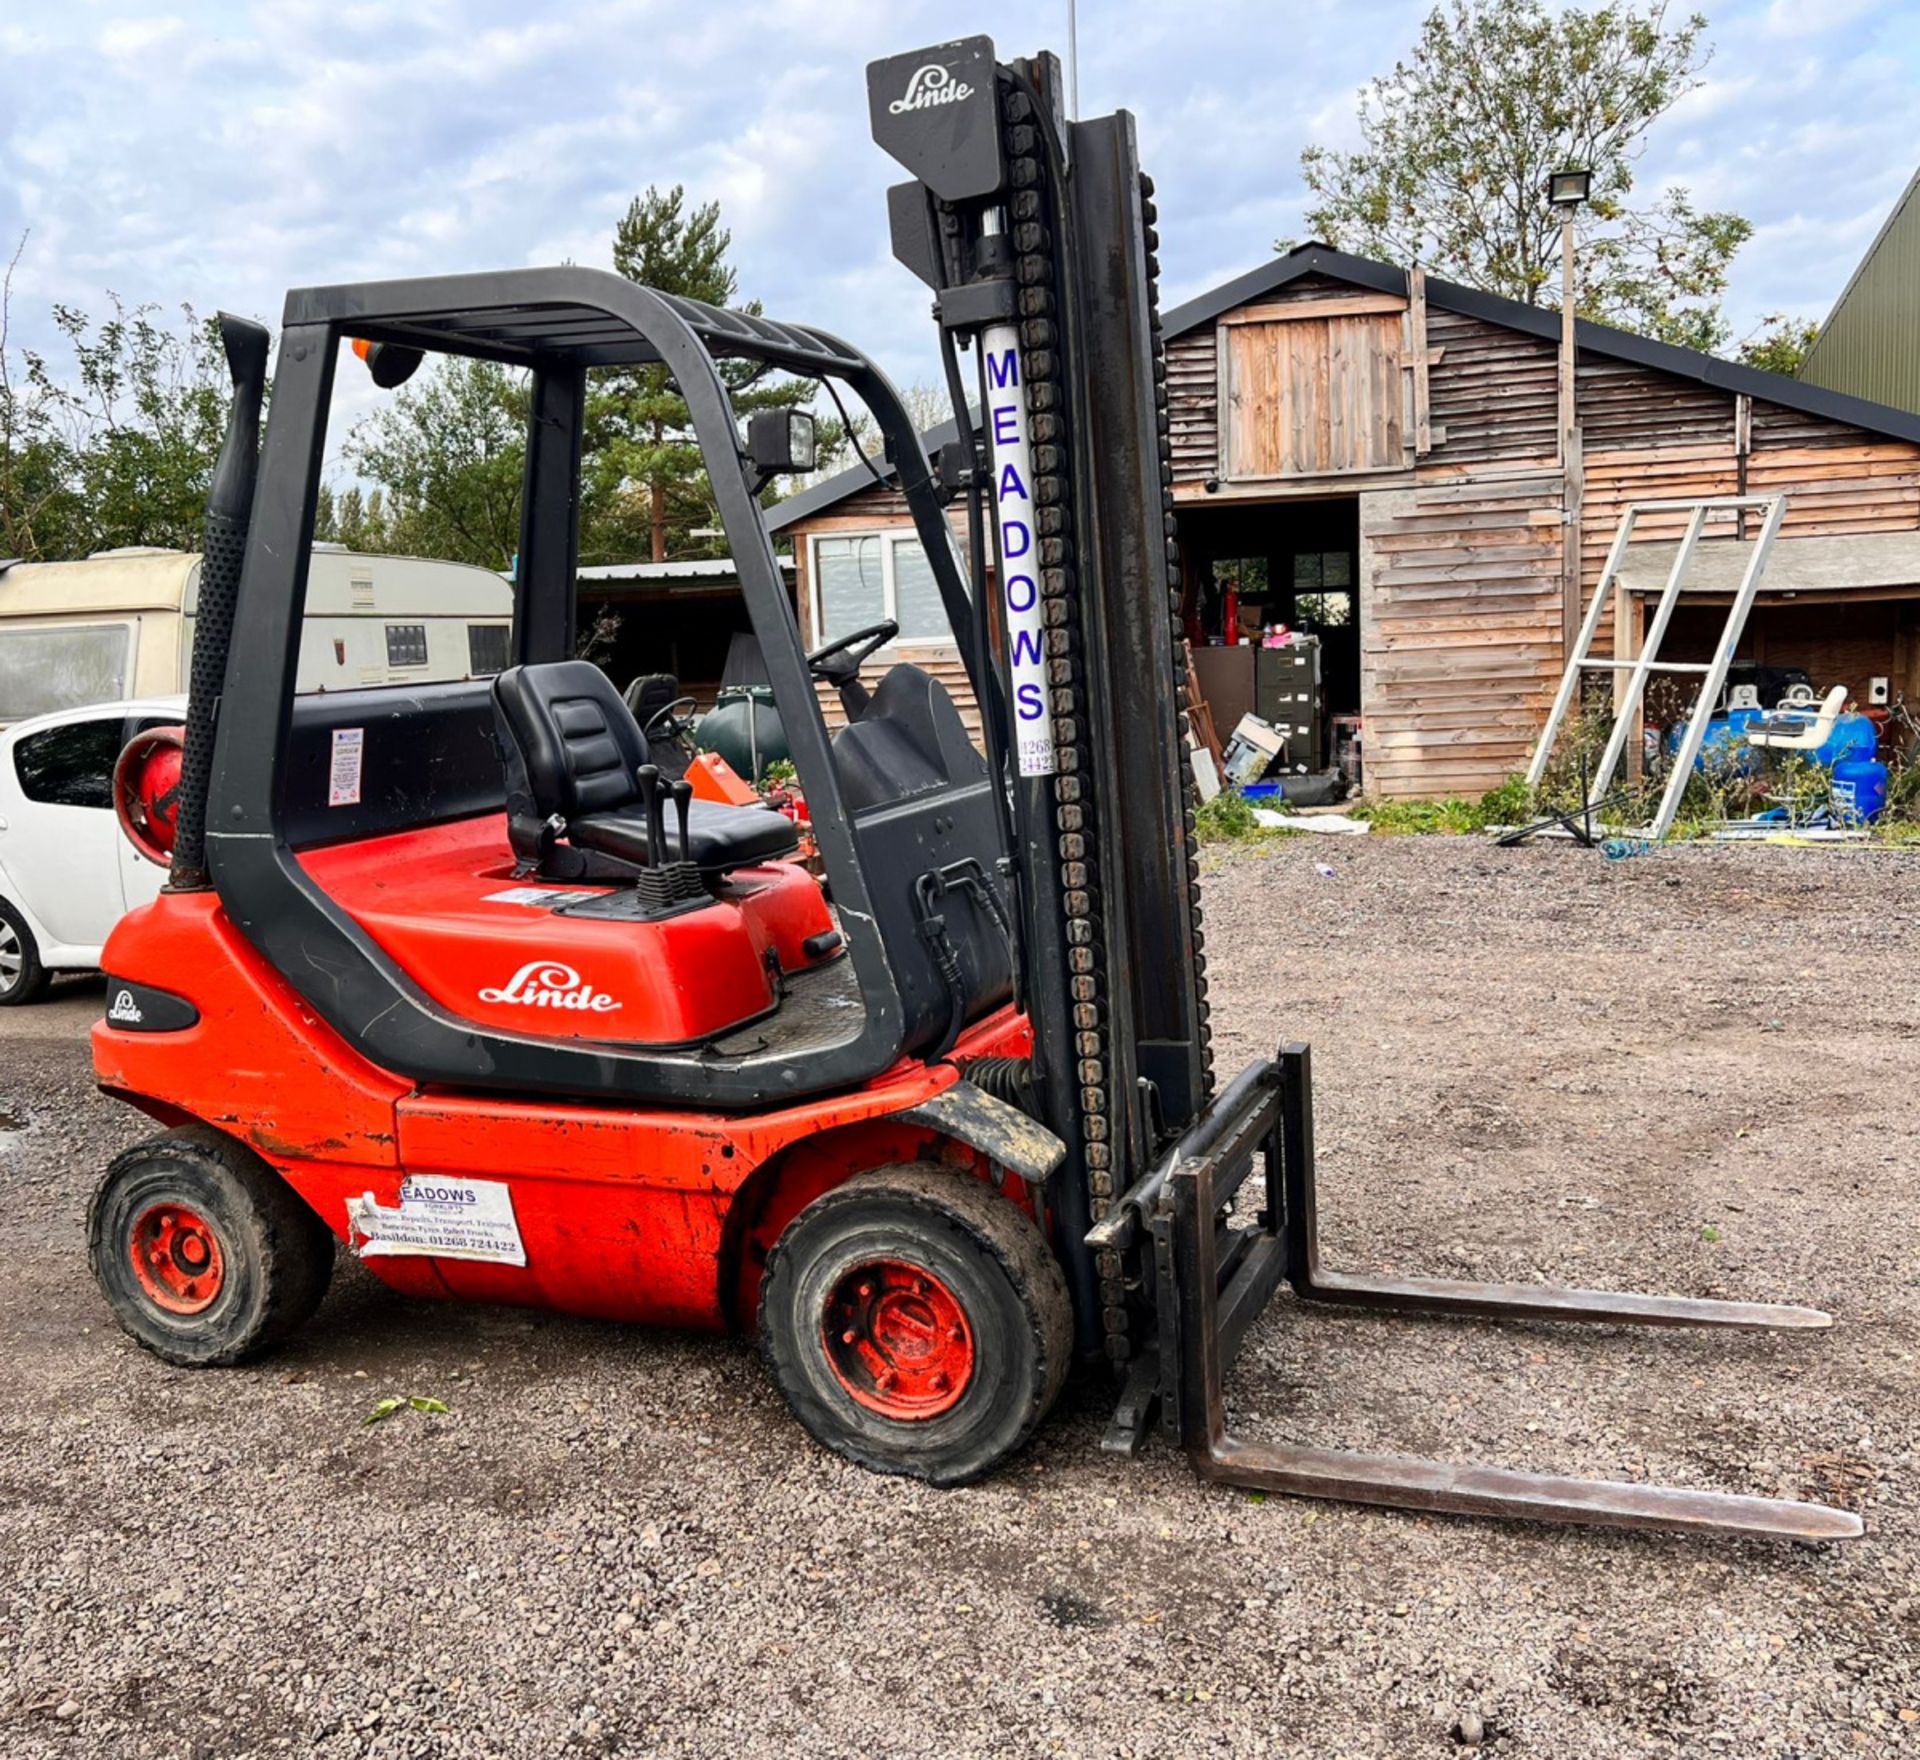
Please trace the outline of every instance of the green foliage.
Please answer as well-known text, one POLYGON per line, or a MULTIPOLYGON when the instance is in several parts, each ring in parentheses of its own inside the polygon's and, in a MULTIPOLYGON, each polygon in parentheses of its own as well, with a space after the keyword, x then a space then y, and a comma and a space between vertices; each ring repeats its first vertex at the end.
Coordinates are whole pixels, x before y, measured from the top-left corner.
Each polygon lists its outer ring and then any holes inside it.
MULTIPOLYGON (((342 450, 359 476, 376 487, 357 508, 356 543, 342 534, 339 541, 395 553, 464 561, 500 571, 510 567, 519 547, 520 504, 529 395, 526 375, 493 362, 448 357, 435 362, 356 427, 342 450)), ((345 512, 349 489, 336 502, 335 521, 345 512)))
POLYGON ((383 491, 377 487, 365 493, 355 484, 336 494, 329 486, 321 485, 316 505, 315 539, 339 543, 351 550, 364 553, 378 553, 393 549, 395 541, 383 491))
POLYGON ((1376 833, 1391 835, 1433 834, 1474 835, 1496 827, 1510 827, 1526 822, 1533 814, 1533 800, 1523 780, 1516 776, 1474 800, 1456 797, 1426 801, 1396 800, 1364 803, 1352 809, 1353 816, 1370 821, 1376 833))
MULTIPOLYGON (((348 463, 374 488, 356 505, 350 488, 323 509, 322 531, 355 548, 387 549, 507 568, 517 552, 528 392, 525 376, 493 363, 441 358, 359 425, 343 450, 348 463)), ((724 536, 694 537, 695 531, 718 531, 720 520, 685 399, 664 365, 600 370, 590 376, 585 426, 580 523, 581 563, 724 556, 724 536)), ((612 251, 615 268, 639 283, 712 304, 734 304, 738 280, 726 257, 731 239, 715 203, 687 209, 683 188, 637 196, 617 226, 612 251)), ((747 362, 723 362, 720 369, 736 413, 806 404, 815 390, 807 381, 765 378, 747 362)), ((822 458, 845 446, 845 434, 836 422, 820 424, 822 458)), ((757 301, 737 308, 757 314, 757 301)))
POLYGON ((110 314, 98 323, 76 307, 57 304, 52 316, 72 363, 61 368, 39 352, 9 348, 11 265, 0 288, 0 555, 36 560, 72 558, 119 546, 151 545, 191 549, 199 543, 206 489, 223 431, 229 386, 216 326, 183 306, 178 324, 168 324, 154 305, 129 306, 110 293, 110 314))
POLYGON ((1745 365, 1791 377, 1798 375, 1818 334, 1820 326, 1816 321, 1792 318, 1782 312, 1768 315, 1738 346, 1738 357, 1745 365))
POLYGON ((1257 835, 1262 829, 1254 819, 1252 805, 1238 788, 1229 785, 1223 787, 1212 799, 1201 802, 1195 813, 1196 832, 1202 842, 1238 841, 1257 835))
POLYGON ((1534 305, 1557 296, 1560 218, 1543 193, 1550 173, 1569 166, 1592 169, 1592 199, 1577 218, 1582 314, 1688 347, 1719 348, 1728 334, 1720 306, 1731 258, 1752 230, 1740 215, 1696 212, 1685 189, 1670 188, 1650 204, 1632 205, 1634 163, 1649 128, 1697 84, 1708 57, 1702 16, 1668 26, 1663 0, 1639 10, 1627 3, 1552 11, 1540 0, 1454 0, 1428 14, 1411 54, 1365 88, 1359 105, 1363 147, 1352 154, 1315 146, 1302 153, 1302 173, 1316 201, 1306 219, 1315 234, 1342 248, 1427 267, 1442 276, 1534 305))
POLYGON ((1898 824, 1920 825, 1920 763, 1910 758, 1892 770, 1889 779, 1887 798, 1881 821, 1889 825, 1898 824))
MULTIPOLYGON (((1228 784, 1210 800, 1198 804, 1195 815, 1196 832, 1201 843, 1238 843, 1267 844, 1308 835, 1294 828, 1262 826, 1255 817, 1256 806, 1239 788, 1228 784)), ((1275 811, 1288 810, 1284 799, 1275 798, 1260 804, 1275 811)))
MULTIPOLYGON (((642 555, 658 560, 725 555, 724 537, 694 538, 694 530, 718 529, 720 523, 687 404, 665 365, 651 365, 596 374, 588 412, 588 458, 583 494, 592 518, 583 517, 582 562, 625 560, 642 555)), ((731 239, 715 202, 687 208, 683 185, 663 191, 652 186, 633 200, 616 227, 612 255, 617 272, 648 287, 715 305, 735 305, 737 274, 727 260, 731 239)), ((815 393, 810 381, 764 377, 764 371, 746 362, 723 362, 720 369, 739 417, 767 408, 805 406, 815 393)), ((822 424, 823 451, 835 451, 843 437, 835 424, 822 424)), ((757 300, 737 307, 752 316, 763 310, 757 300)))

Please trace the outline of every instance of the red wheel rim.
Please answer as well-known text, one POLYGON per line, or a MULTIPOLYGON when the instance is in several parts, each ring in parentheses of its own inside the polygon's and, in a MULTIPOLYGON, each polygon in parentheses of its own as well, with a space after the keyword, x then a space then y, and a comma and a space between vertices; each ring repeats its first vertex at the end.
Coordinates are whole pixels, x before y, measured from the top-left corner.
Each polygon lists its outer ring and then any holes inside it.
POLYGON ((171 1313, 186 1315, 202 1312, 216 1300, 224 1283, 224 1262, 218 1236, 211 1224, 193 1208, 173 1201, 150 1205, 134 1222, 129 1238, 129 1253, 133 1271, 143 1290, 155 1304, 171 1313))
POLYGON ((975 1370, 974 1340, 964 1309, 945 1283, 925 1269, 893 1259, 868 1261, 845 1272, 829 1295, 823 1317, 823 1348, 834 1374, 847 1393, 864 1407, 899 1421, 927 1420, 948 1411, 963 1397, 975 1370))

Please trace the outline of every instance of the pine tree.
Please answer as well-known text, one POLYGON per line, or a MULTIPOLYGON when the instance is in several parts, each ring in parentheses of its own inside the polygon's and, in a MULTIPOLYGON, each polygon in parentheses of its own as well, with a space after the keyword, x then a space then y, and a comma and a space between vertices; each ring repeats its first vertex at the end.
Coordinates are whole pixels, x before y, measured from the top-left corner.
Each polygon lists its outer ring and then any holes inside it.
MULTIPOLYGON (((582 561, 629 559, 643 543, 652 561, 723 554, 725 540, 692 538, 691 531, 720 524, 687 405, 664 364, 600 374, 589 402, 588 479, 584 485, 582 561)), ((659 291, 718 305, 733 304, 738 277, 727 259, 732 234, 722 226, 717 202, 687 208, 682 185, 664 191, 651 186, 632 202, 616 228, 612 258, 618 273, 659 291)), ((738 417, 764 408, 804 406, 815 393, 809 381, 770 378, 750 362, 722 361, 721 370, 738 417)), ((838 436, 823 424, 822 451, 833 448, 838 436)), ((737 308, 757 316, 762 306, 754 300, 737 308)))

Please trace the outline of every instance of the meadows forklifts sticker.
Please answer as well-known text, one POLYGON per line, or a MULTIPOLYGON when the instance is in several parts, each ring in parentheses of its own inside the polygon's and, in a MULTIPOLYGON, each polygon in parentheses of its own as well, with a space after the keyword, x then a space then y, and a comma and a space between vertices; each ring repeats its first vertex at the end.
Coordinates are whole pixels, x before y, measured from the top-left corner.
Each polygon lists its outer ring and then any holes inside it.
POLYGON ((525 1266, 527 1260, 507 1183, 421 1175, 408 1177, 401 1183, 398 1207, 385 1207, 370 1192, 347 1202, 350 1244, 361 1257, 413 1255, 525 1266))

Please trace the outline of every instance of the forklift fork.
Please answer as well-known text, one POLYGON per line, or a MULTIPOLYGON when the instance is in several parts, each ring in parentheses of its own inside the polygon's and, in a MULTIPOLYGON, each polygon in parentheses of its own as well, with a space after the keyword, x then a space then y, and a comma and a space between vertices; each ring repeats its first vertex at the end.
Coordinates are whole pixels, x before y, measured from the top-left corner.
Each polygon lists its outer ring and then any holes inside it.
POLYGON ((1105 1446, 1130 1453, 1143 1438, 1156 1403, 1164 1430, 1186 1450, 1203 1478, 1263 1490, 1438 1512, 1632 1528, 1735 1534, 1794 1540, 1838 1540, 1863 1531, 1858 1517, 1820 1504, 1540 1475, 1504 1469, 1235 1440, 1225 1429, 1223 1380, 1249 1329, 1283 1280, 1307 1301, 1448 1315, 1747 1329, 1822 1329, 1829 1316, 1801 1307, 1416 1278, 1382 1278, 1325 1271, 1318 1259, 1309 1051, 1305 1044, 1287 1044, 1277 1060, 1253 1065, 1223 1091, 1159 1165, 1125 1194, 1087 1237, 1096 1252, 1150 1246, 1158 1325, 1156 1342, 1136 1361, 1105 1446), (1228 1228, 1223 1212, 1264 1153, 1267 1204, 1252 1228, 1228 1228))

